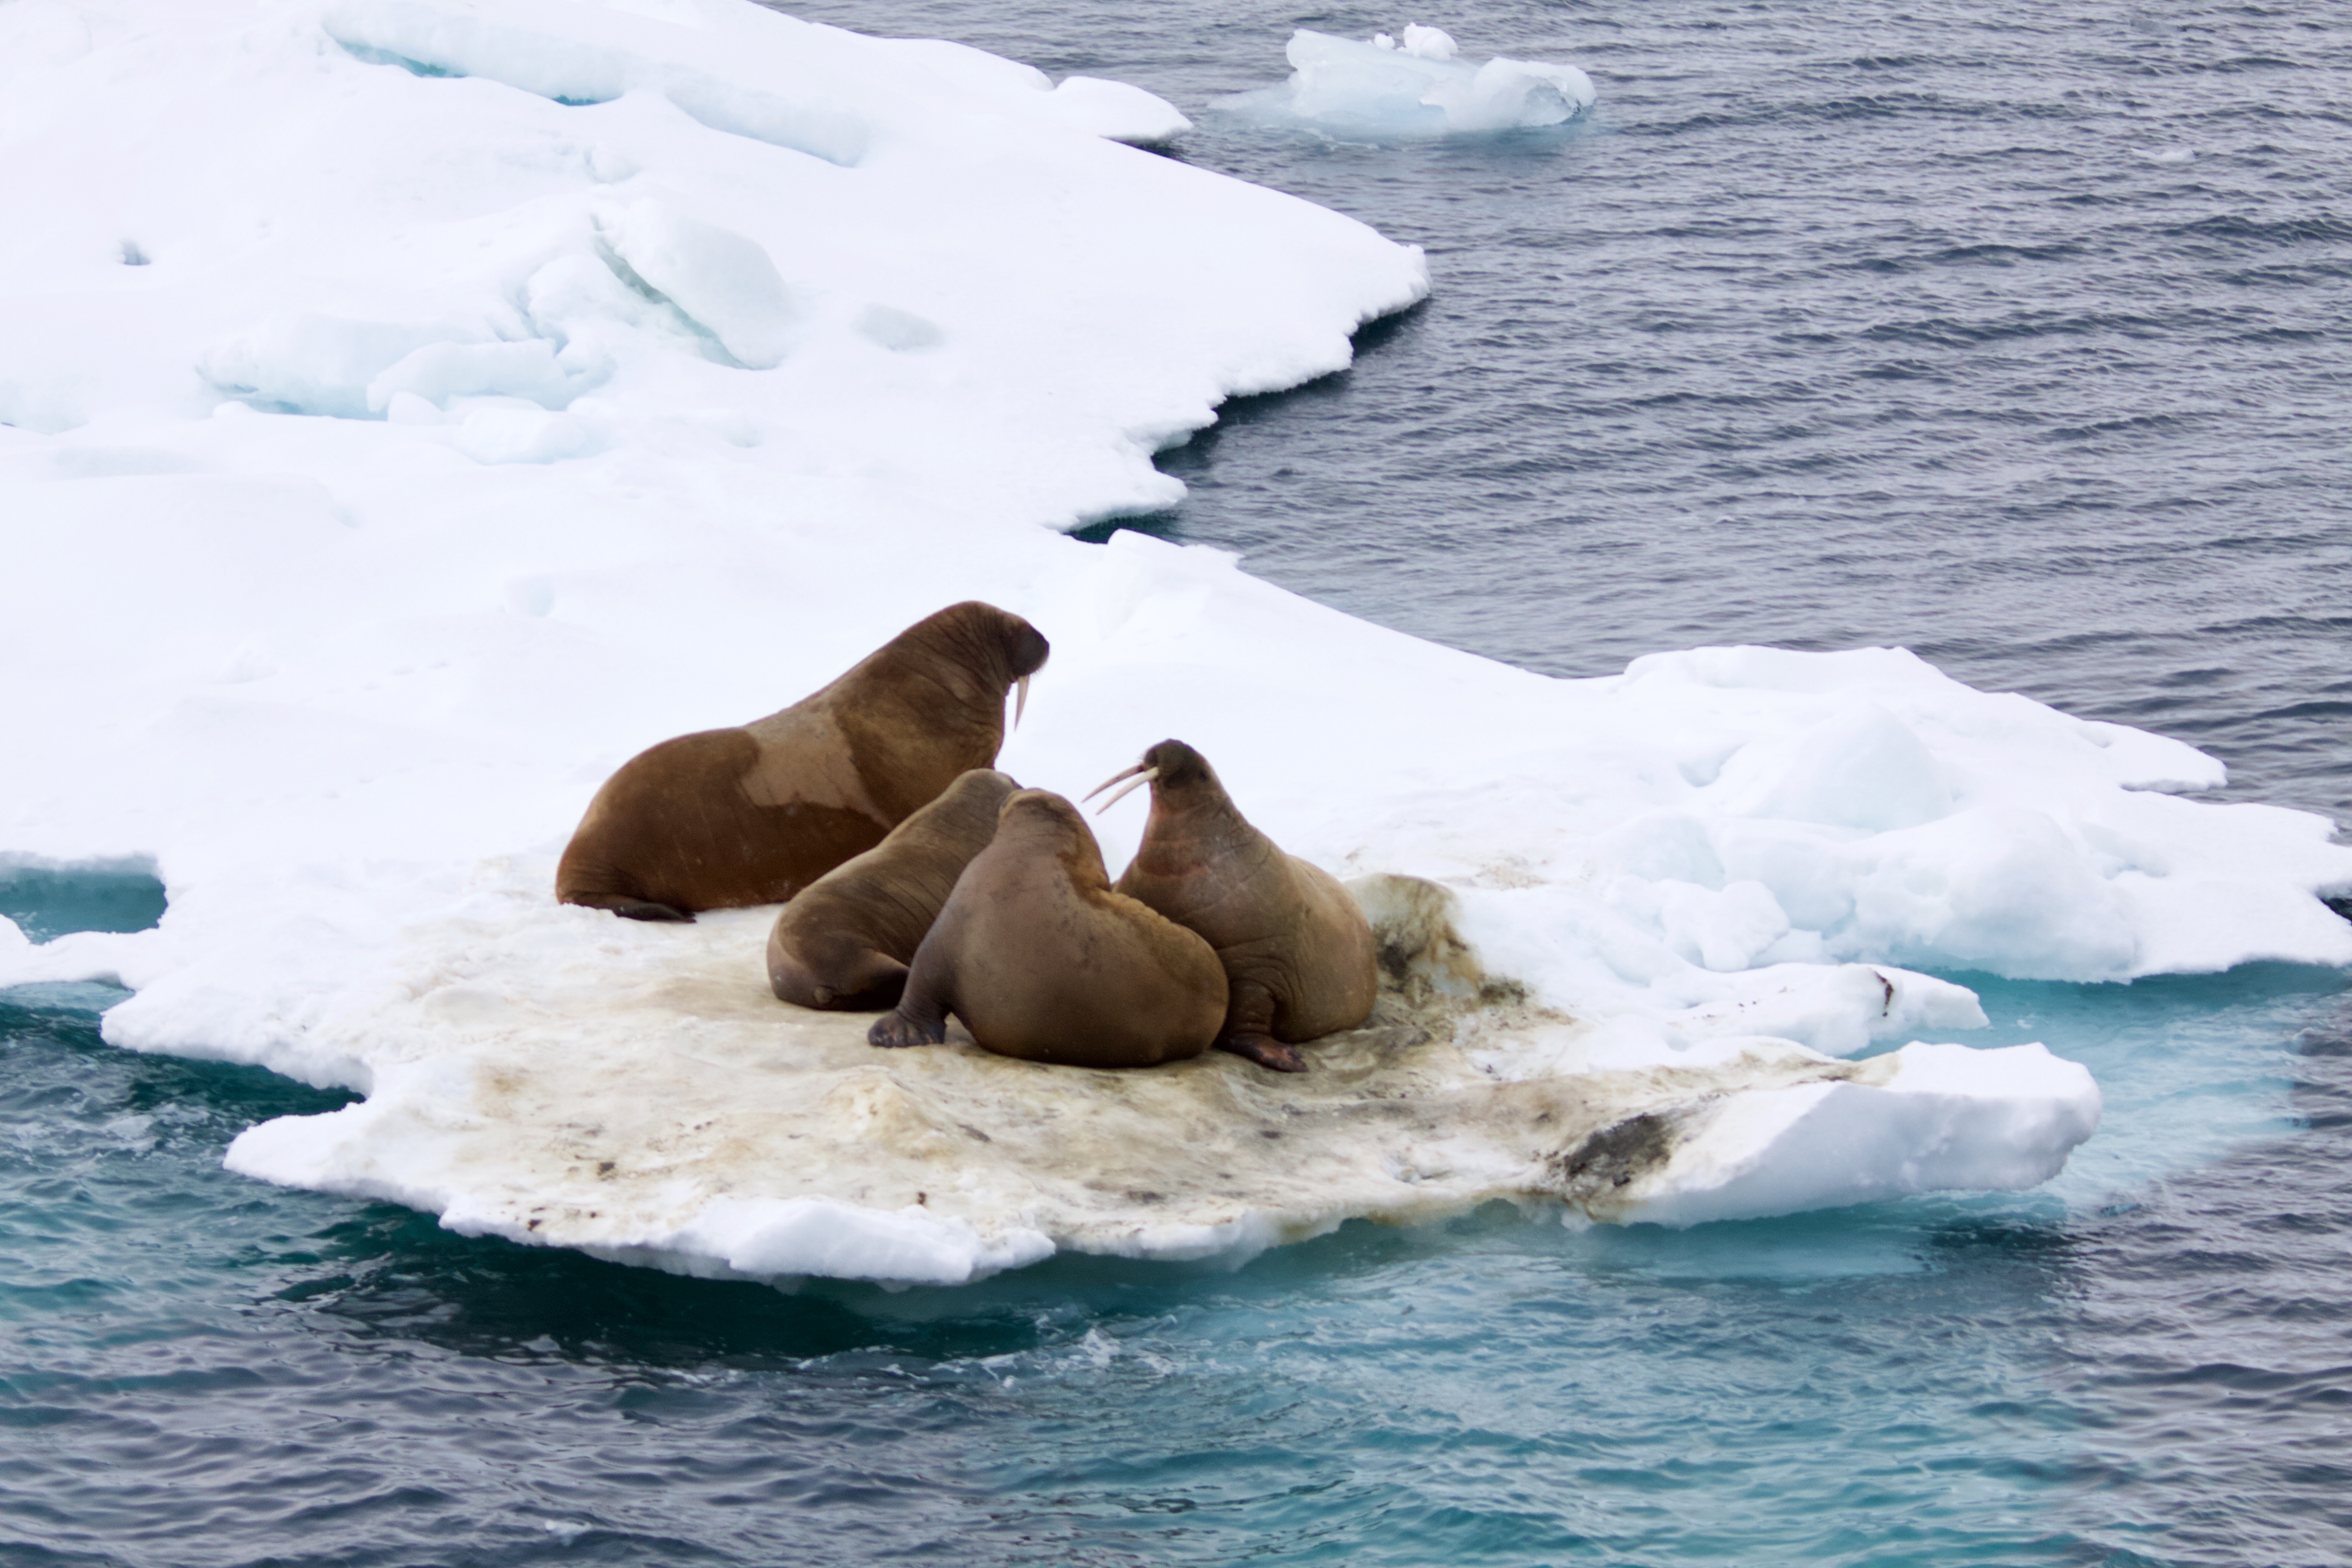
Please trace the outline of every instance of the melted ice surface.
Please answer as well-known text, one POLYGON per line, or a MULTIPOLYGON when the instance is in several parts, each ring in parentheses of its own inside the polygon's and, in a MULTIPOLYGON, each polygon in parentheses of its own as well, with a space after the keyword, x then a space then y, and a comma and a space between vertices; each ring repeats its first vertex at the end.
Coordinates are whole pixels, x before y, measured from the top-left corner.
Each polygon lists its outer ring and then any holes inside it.
MULTIPOLYGON (((2096 1091, 2046 1054, 1912 1047, 1885 1065, 1823 1062, 1980 1022, 1966 990, 1895 965, 2099 980, 2272 958, 2352 963, 2352 931, 2312 895, 2352 886, 2352 857, 2309 815, 2183 800, 2220 767, 2181 744, 1958 685, 1899 650, 1660 654, 1605 680, 1549 680, 1358 623, 1247 577, 1228 557, 1125 534, 1092 548, 1052 530, 1174 496, 1150 454, 1234 394, 1287 385, 1346 364, 1350 330, 1426 289, 1422 257, 1336 215, 1117 144, 1168 133, 1173 110, 943 44, 877 42, 719 0, 626 5, 280 1, 224 12, 146 0, 0 6, 0 137, 18 193, 0 245, 15 300, 0 328, 0 506, 20 595, 0 624, 1 858, 14 864, 152 863, 171 899, 160 928, 35 942, 0 921, 0 984, 109 977, 137 989, 105 1024, 118 1045, 248 1061, 372 1098, 318 1124, 265 1126, 238 1145, 238 1167, 271 1179, 398 1195, 462 1225, 694 1268, 958 1279, 1067 1245, 1164 1252, 1261 1244, 1356 1212, 1410 1215, 1499 1192, 1678 1221, 2042 1178, 2093 1124, 2096 1091), (548 902, 553 858, 602 778, 664 736, 753 719, 806 693, 922 614, 977 595, 1030 616, 1055 646, 1001 765, 1025 783, 1076 795, 1170 734, 1202 747, 1254 822, 1342 876, 1402 872, 1449 885, 1458 938, 1507 999, 1417 1046, 1356 1040, 1305 1089, 1213 1061, 1149 1080, 1047 1073, 953 1053, 875 1061, 844 1024, 791 1016, 760 992, 758 915, 658 932, 548 902), (1068 1097, 1121 1122, 1147 1163, 1203 1137, 1202 1105, 1374 1098, 1390 1066, 1423 1120, 1328 1103, 1328 1153, 1362 1175, 1314 1191, 1087 1199, 1020 1134, 1023 1097, 1068 1097), (757 1115, 807 1117, 838 1092, 841 1127, 876 1126, 874 1166, 796 1159, 757 1115), (1582 1105, 1607 1194, 1540 1175, 1585 1147, 1518 1115, 1566 1095, 1582 1105), (1005 1147, 982 1160, 941 1128, 958 1107, 1003 1118, 1005 1147), (962 1199, 900 1180, 945 1151, 988 1189, 962 1199), (569 1129, 590 1126, 632 1196, 608 1205, 569 1129), (751 1119, 686 1132, 733 1089, 751 1119), (1667 1074, 1717 1073, 1699 1111, 1667 1074)), ((1141 805, 1099 819, 1111 865, 1131 850, 1141 805)))

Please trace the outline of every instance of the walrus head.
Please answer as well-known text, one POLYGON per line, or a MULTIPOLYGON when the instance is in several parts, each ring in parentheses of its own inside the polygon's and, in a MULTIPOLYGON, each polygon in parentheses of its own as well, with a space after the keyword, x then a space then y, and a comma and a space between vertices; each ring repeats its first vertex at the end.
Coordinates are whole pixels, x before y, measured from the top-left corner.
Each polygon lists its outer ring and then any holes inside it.
POLYGON ((1048 660, 1051 644, 1025 618, 981 601, 964 601, 939 611, 901 634, 901 640, 915 640, 940 647, 981 677, 992 680, 1000 693, 1008 685, 1016 689, 1014 721, 1016 728, 1024 710, 1030 677, 1048 660))
MULTIPOLYGON (((1124 784, 1101 809, 1105 811, 1136 788, 1150 785, 1150 806, 1133 864, 1119 886, 1129 892, 1127 878, 1138 876, 1195 879, 1204 875, 1220 883, 1254 875, 1253 867, 1279 849, 1244 817, 1206 758, 1187 743, 1171 739, 1148 748, 1139 763, 1099 785, 1092 795, 1124 784)), ((1144 901, 1176 919, 1174 913, 1146 896, 1144 901)))
POLYGON ((1034 788, 1017 790, 1005 797, 998 812, 997 843, 1018 840, 1052 846, 1079 886, 1108 887, 1109 879, 1098 844, 1076 806, 1058 794, 1034 788))
POLYGON ((1085 797, 1087 801, 1115 784, 1126 784, 1097 810, 1098 816, 1137 788, 1150 784, 1155 805, 1165 804, 1181 809, 1186 804, 1229 803, 1220 780, 1205 758, 1187 743, 1171 738, 1147 749, 1140 763, 1109 778, 1085 797))

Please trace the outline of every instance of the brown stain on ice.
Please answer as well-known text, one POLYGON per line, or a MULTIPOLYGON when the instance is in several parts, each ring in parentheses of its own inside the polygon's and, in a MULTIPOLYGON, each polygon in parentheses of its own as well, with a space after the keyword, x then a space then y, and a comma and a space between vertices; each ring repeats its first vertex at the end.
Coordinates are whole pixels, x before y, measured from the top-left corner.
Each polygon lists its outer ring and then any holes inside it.
POLYGON ((1450 894, 1412 879, 1371 878, 1352 884, 1381 940, 1381 996, 1366 1026, 1307 1047, 1311 1073, 1276 1076, 1224 1052, 1147 1070, 1097 1070, 1032 1064, 980 1051, 959 1028, 945 1046, 880 1053, 864 1042, 870 1016, 803 1011, 773 999, 758 940, 769 912, 752 910, 649 936, 648 973, 618 967, 601 995, 478 1036, 475 1106, 457 1159, 507 1234, 593 1249, 655 1246, 711 1200, 815 1197, 970 1222, 985 1238, 1018 1224, 1078 1250, 1166 1249, 1173 1226, 1216 1227, 1255 1215, 1285 1239, 1317 1234, 1349 1217, 1415 1222, 1501 1199, 1571 1206, 1602 1219, 1623 1213, 1629 1187, 1672 1158, 1681 1132, 1727 1096, 1748 1089, 1885 1076, 1884 1065, 1749 1057, 1727 1064, 1502 1082, 1480 1070, 1465 1046, 1534 1031, 1581 1027, 1484 974, 1452 923, 1450 894))

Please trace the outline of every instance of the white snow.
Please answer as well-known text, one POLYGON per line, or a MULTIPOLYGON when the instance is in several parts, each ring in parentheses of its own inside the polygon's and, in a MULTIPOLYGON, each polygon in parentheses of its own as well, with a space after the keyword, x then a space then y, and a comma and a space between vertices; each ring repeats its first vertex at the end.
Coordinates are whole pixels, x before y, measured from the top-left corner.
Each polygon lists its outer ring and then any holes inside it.
MULTIPOLYGON (((1366 1213, 1412 1218, 1498 1193, 1678 1223, 1942 1186, 2014 1186, 2052 1172, 2096 1118, 2087 1078, 2036 1054, 1915 1046, 1855 1065, 1828 1059, 1980 1023, 1969 993, 1916 968, 2105 980, 2270 959, 2352 963, 2352 930, 2313 896, 2352 888, 2352 855, 2312 816, 2179 798, 2221 773, 2189 747, 1957 684, 1905 652, 1720 648, 1654 656, 1608 679, 1553 681, 1355 622, 1245 575, 1228 556, 1124 533, 1095 548, 1054 530, 1180 495, 1149 458, 1233 396, 1343 367, 1352 328, 1424 292, 1422 257, 1332 213, 1126 147, 1175 112, 946 44, 871 41, 733 2, 12 0, 1 5, 0 542, 14 593, 0 626, 0 864, 154 864, 172 900, 160 929, 35 942, 0 924, 0 984, 109 977, 136 989, 104 1026, 118 1045, 247 1061, 372 1096, 335 1116, 256 1128, 233 1156, 255 1175, 415 1202, 457 1226, 694 1269, 959 1279, 1066 1246, 1157 1254, 1244 1250, 1366 1213), (843 1026, 788 1014, 758 985, 759 910, 667 932, 550 903, 552 861, 601 779, 656 739, 761 715, 809 691, 923 613, 973 596, 1027 615, 1055 643, 1002 765, 1026 783, 1079 794, 1166 735, 1201 745, 1256 823, 1342 876, 1400 872, 1446 883, 1466 964, 1508 984, 1417 1049, 1429 1120, 1408 1136, 1368 1109, 1354 1068, 1279 1084, 1221 1061, 1160 1078, 1025 1077, 967 1050, 873 1058, 843 1026), (1250 1198, 1163 1214, 1008 1146, 980 1163, 939 1119, 976 1095, 1014 1127, 1045 1097, 1081 1096, 1140 1158, 1205 1135, 1192 1101, 1221 1084, 1261 1105, 1329 1100, 1328 1151, 1362 1178, 1286 1193, 1276 1162, 1250 1198), (1526 1107, 1666 1117, 1671 1152, 1605 1194, 1551 1178, 1526 1107), (758 1130, 841 1091, 839 1129, 879 1125, 867 1196, 758 1130), (576 1186, 574 1138, 588 1125, 623 1178, 576 1186), (897 1195, 912 1160, 947 1184, 897 1195)), ((1131 849, 1141 804, 1099 820, 1113 867, 1131 849)), ((1412 35, 1396 58, 1449 65, 1412 35)))
POLYGON ((1588 75, 1576 67, 1496 57, 1476 67, 1460 59, 1454 39, 1439 28, 1412 24, 1397 37, 1377 33, 1367 44, 1307 29, 1295 31, 1285 50, 1293 73, 1285 84, 1221 98, 1216 108, 1245 120, 1379 142, 1450 135, 1484 134, 1562 125, 1593 104, 1597 94, 1588 75))

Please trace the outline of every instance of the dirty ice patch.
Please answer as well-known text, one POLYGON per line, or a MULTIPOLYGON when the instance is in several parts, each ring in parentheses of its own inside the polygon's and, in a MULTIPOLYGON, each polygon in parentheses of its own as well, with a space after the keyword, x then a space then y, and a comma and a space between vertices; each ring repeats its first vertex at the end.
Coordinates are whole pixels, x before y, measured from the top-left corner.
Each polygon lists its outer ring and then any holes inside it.
POLYGON ((232 1145, 229 1166, 266 1180, 409 1204, 453 1228, 708 1276, 959 1284, 1066 1250, 1150 1258, 1240 1258, 1361 1216, 1404 1223, 1454 1215, 1499 1198, 1544 1213, 1674 1224, 1775 1214, 1932 1189, 2023 1188, 2047 1179, 2098 1122, 2098 1094, 2088 1074, 2031 1046, 1983 1052, 1921 1044, 1857 1064, 1730 1026, 1651 1060, 1565 1073, 1515 1060, 1549 1031, 1576 1037, 1593 1024, 1451 987, 1485 979, 1440 888, 1383 878, 1368 889, 1388 973, 1370 1024, 1312 1047, 1313 1072, 1277 1078, 1222 1053, 1146 1073, 1058 1068, 989 1056, 956 1029, 946 1047, 880 1052, 864 1043, 868 1018, 784 1007, 768 993, 761 948, 772 910, 726 911, 685 928, 635 925, 546 902, 532 864, 478 890, 460 918, 412 932, 404 983, 369 1015, 348 1014, 331 1030, 342 1050, 377 1062, 368 1100, 336 1111, 261 1123, 232 1145))
POLYGON ((1222 112, 1251 122, 1316 131, 1343 138, 1384 142, 1549 128, 1566 124, 1595 102, 1595 89, 1588 75, 1577 67, 1496 58, 1475 66, 1461 58, 1454 38, 1435 26, 1407 26, 1400 38, 1379 33, 1368 43, 1305 29, 1296 30, 1285 49, 1293 75, 1282 85, 1220 98, 1214 106, 1222 112))

